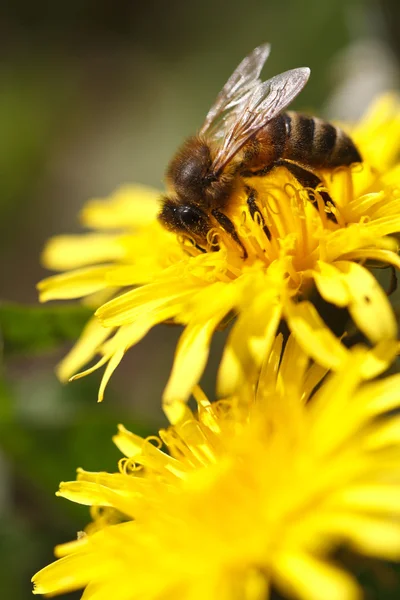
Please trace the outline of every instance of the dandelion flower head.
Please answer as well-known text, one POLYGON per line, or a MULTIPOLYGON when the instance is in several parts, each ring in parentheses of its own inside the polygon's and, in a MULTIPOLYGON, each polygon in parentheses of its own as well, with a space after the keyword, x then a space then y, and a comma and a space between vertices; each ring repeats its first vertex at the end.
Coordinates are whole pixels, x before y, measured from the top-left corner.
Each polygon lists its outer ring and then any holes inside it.
POLYGON ((91 507, 93 521, 77 540, 56 548, 58 560, 33 576, 36 594, 57 594, 85 587, 84 600, 154 600, 159 599, 208 600, 266 600, 272 585, 288 597, 306 600, 355 600, 361 596, 357 583, 337 559, 336 550, 344 546, 361 555, 390 560, 400 559, 400 419, 392 411, 400 406, 400 374, 364 383, 361 373, 369 356, 362 349, 353 351, 343 371, 326 378, 326 369, 310 362, 292 336, 282 357, 280 335, 275 341, 256 390, 211 404, 197 388, 198 413, 191 413, 188 407, 180 423, 161 431, 158 438, 143 439, 121 427, 114 441, 127 458, 121 460, 118 473, 79 471, 77 481, 62 483, 58 495, 91 507))
POLYGON ((95 231, 77 236, 61 236, 51 239, 44 252, 44 265, 62 272, 39 283, 40 300, 84 298, 97 310, 76 345, 60 365, 58 372, 62 380, 68 379, 97 356, 99 360, 82 374, 106 365, 99 395, 101 400, 107 382, 128 348, 137 343, 156 324, 168 321, 183 325, 184 329, 177 348, 174 365, 164 396, 165 405, 186 401, 204 371, 213 333, 233 315, 237 317, 228 337, 218 376, 218 396, 223 397, 235 393, 247 375, 253 376, 270 350, 280 321, 284 319, 306 352, 327 369, 339 369, 348 359, 348 351, 324 322, 309 298, 315 288, 328 303, 347 309, 355 324, 372 344, 397 339, 397 324, 387 295, 369 269, 370 265, 399 268, 398 244, 395 237, 400 231, 400 165, 397 161, 400 147, 400 112, 397 99, 387 95, 374 104, 360 122, 348 131, 363 156, 363 163, 333 170, 317 171, 322 183, 316 190, 306 189, 282 166, 264 176, 251 178, 257 192, 259 212, 251 217, 246 202, 245 181, 238 183, 227 212, 239 235, 242 248, 217 224, 208 236, 208 247, 201 250, 190 240, 166 231, 157 220, 161 194, 140 186, 123 187, 107 201, 91 201, 83 210, 82 223, 95 231))

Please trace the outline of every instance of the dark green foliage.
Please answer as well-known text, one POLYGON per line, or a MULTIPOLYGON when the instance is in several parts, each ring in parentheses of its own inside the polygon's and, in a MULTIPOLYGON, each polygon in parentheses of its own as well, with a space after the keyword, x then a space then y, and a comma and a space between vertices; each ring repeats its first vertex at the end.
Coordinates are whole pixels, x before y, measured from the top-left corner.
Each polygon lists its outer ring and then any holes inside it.
POLYGON ((76 340, 79 336, 86 322, 93 312, 79 304, 63 305, 26 306, 3 302, 0 306, 0 333, 4 355, 8 357, 19 355, 36 355, 42 352, 55 349, 64 343, 76 340))

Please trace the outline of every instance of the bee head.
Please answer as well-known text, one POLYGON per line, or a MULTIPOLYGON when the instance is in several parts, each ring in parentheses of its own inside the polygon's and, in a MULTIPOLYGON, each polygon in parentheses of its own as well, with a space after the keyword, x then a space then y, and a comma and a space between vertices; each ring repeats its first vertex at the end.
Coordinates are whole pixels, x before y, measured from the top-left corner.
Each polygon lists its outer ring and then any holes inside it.
POLYGON ((171 162, 167 171, 167 180, 170 185, 175 191, 178 197, 193 202, 201 203, 207 190, 217 178, 210 171, 212 162, 211 151, 209 145, 205 141, 198 137, 190 137, 177 153, 171 162))
POLYGON ((186 234, 198 241, 205 242, 207 234, 211 226, 208 216, 198 206, 191 204, 187 204, 180 202, 178 198, 170 197, 164 197, 162 208, 158 216, 159 220, 166 229, 173 232, 186 234))

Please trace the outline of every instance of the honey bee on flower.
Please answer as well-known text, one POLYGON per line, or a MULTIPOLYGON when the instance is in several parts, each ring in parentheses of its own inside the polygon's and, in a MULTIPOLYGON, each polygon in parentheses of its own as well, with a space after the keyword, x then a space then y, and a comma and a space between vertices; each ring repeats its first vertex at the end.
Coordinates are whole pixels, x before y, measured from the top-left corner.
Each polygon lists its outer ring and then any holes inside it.
MULTIPOLYGON (((258 78, 270 51, 269 43, 257 48, 242 61, 227 82, 209 111, 199 134, 188 139, 179 150, 167 169, 167 181, 172 193, 164 199, 159 219, 171 231, 190 235, 201 249, 208 246, 208 235, 213 225, 218 224, 243 250, 243 258, 247 258, 248 252, 234 225, 224 209, 228 208, 236 188, 244 178, 248 211, 252 219, 257 216, 267 237, 271 238, 272 234, 257 201, 257 192, 252 183, 252 178, 265 175, 278 166, 284 167, 306 188, 314 189, 322 184, 322 179, 316 174, 315 169, 329 169, 361 162, 361 157, 354 143, 342 129, 318 118, 291 112, 282 112, 304 87, 308 80, 311 71, 307 68, 299 68, 288 71, 263 82, 258 78)), ((330 197, 321 190, 320 197, 326 202, 330 197)))
MULTIPOLYGON (((384 96, 372 106, 360 123, 343 130, 314 120, 314 133, 332 127, 337 139, 345 140, 343 153, 336 163, 311 162, 311 146, 297 147, 298 156, 290 155, 294 167, 272 161, 265 173, 247 177, 241 171, 229 189, 229 199, 216 218, 209 194, 189 200, 191 217, 200 210, 207 216, 207 227, 182 225, 182 208, 189 199, 181 193, 173 161, 168 199, 160 202, 160 192, 139 186, 124 187, 106 201, 91 201, 82 213, 82 223, 95 231, 79 236, 63 236, 50 240, 43 257, 46 267, 62 272, 39 283, 40 300, 88 298, 95 312, 78 342, 58 367, 59 378, 66 381, 98 357, 79 377, 105 365, 98 398, 102 399, 107 382, 128 349, 142 339, 154 325, 168 321, 184 327, 176 352, 173 369, 164 394, 164 406, 168 412, 179 411, 204 372, 212 336, 230 314, 236 315, 220 364, 217 386, 219 396, 233 393, 245 378, 257 372, 270 349, 280 322, 284 319, 304 350, 318 363, 335 371, 347 361, 348 350, 323 321, 310 299, 315 288, 326 302, 346 309, 354 323, 373 346, 397 340, 397 323, 387 295, 369 269, 370 264, 400 268, 396 236, 400 231, 400 106, 395 96, 384 96)), ((229 97, 229 87, 235 88, 235 80, 229 79, 221 97, 227 103, 228 114, 222 132, 232 131, 229 114, 237 120, 239 110, 255 101, 252 94, 260 94, 260 106, 271 97, 257 78, 269 49, 264 45, 243 61, 232 77, 250 76, 242 96, 229 97)), ((274 119, 286 125, 297 121, 279 113, 304 85, 308 71, 299 70, 292 94, 279 92, 277 98, 284 98, 274 119)), ((238 159, 244 161, 242 148, 226 163, 217 152, 219 168, 226 169, 238 159)), ((269 87, 291 85, 291 75, 265 81, 269 87)), ((218 100, 209 114, 209 132, 222 107, 218 100)), ((248 155, 247 171, 252 164, 248 155)))

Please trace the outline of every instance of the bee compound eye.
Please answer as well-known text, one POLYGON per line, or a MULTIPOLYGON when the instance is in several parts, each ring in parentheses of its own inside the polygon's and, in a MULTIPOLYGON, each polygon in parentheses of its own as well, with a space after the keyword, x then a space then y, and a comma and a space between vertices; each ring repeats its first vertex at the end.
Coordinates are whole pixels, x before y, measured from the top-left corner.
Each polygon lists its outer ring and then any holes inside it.
POLYGON ((188 234, 197 238, 205 239, 211 226, 208 215, 194 204, 180 202, 175 198, 164 197, 161 210, 158 216, 159 220, 166 229, 178 233, 188 234))
POLYGON ((176 211, 182 225, 185 229, 191 233, 202 236, 205 236, 210 227, 209 220, 206 214, 202 210, 195 206, 187 205, 178 207, 176 211))

